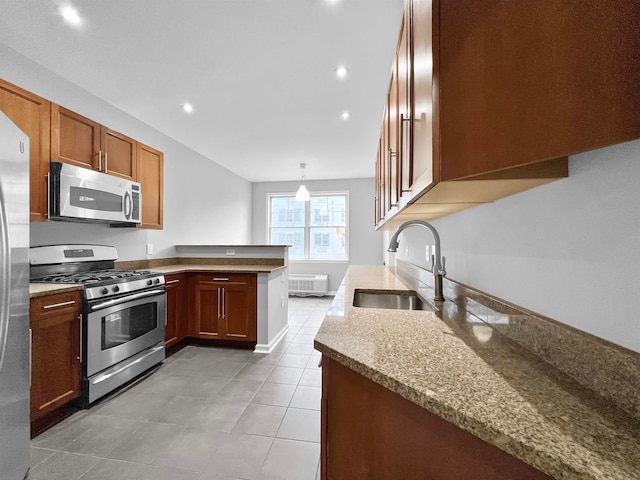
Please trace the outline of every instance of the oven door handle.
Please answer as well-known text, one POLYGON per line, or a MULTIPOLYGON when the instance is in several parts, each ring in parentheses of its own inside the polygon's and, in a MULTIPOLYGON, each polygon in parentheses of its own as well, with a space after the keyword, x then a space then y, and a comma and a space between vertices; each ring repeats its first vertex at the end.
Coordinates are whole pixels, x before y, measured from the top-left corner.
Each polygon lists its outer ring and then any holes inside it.
POLYGON ((138 299, 163 294, 166 292, 163 290, 153 290, 151 291, 143 292, 135 294, 130 295, 116 299, 107 301, 91 306, 91 310, 94 311, 99 309, 104 308, 138 299))

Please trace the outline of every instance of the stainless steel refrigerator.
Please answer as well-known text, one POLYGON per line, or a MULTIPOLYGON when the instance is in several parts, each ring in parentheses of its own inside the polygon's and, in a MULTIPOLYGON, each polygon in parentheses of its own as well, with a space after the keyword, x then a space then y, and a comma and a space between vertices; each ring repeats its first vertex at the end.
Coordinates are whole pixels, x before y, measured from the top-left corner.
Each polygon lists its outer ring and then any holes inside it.
POLYGON ((29 138, 0 111, 0 480, 23 480, 28 472, 30 460, 29 440, 30 434, 29 412, 30 400, 30 355, 28 279, 29 275, 28 251, 29 240, 29 138))

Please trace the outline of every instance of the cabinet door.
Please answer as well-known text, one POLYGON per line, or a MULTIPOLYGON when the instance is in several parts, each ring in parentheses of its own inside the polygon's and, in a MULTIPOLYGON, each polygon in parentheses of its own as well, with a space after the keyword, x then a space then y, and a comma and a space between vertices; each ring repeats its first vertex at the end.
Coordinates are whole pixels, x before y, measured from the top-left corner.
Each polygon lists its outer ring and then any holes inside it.
POLYGON ((398 207, 400 194, 399 189, 399 168, 398 135, 399 127, 398 100, 398 81, 396 68, 393 69, 391 82, 388 97, 387 122, 388 120, 388 178, 387 178, 389 189, 389 208, 398 207))
POLYGON ((195 299, 196 335, 203 338, 246 341, 257 341, 257 280, 255 274, 226 273, 222 272, 213 274, 200 274, 196 276, 195 299))
POLYGON ((79 291, 68 294, 54 295, 32 299, 30 309, 32 336, 32 375, 31 398, 31 417, 32 421, 79 396, 81 379, 80 360, 80 307, 81 301, 79 291))
POLYGON ((556 158, 640 138, 640 34, 640 9, 637 1, 603 2, 599 0, 566 1, 542 0, 531 2, 492 2, 491 6, 472 0, 439 2, 440 42, 440 107, 442 162, 442 180, 457 179, 556 158))
POLYGON ((30 221, 42 221, 47 219, 47 176, 49 172, 50 146, 50 117, 51 103, 29 92, 0 79, 0 110, 12 120, 30 139, 30 221))
POLYGON ((169 275, 165 277, 167 323, 165 330, 165 346, 168 347, 180 341, 187 335, 186 298, 186 287, 185 282, 187 278, 183 275, 169 275))
POLYGON ((164 162, 163 153, 145 145, 138 143, 138 181, 140 182, 142 191, 142 223, 138 225, 142 228, 157 229, 163 229, 163 184, 164 162))
POLYGON ((196 287, 196 319, 197 335, 202 338, 206 338, 221 339, 223 334, 221 326, 221 314, 222 310, 221 306, 222 296, 221 288, 218 284, 199 282, 196 287))
POLYGON ((132 181, 137 181, 138 176, 137 151, 137 142, 131 138, 102 126, 101 129, 101 146, 104 156, 103 172, 132 181))
POLYGON ((100 148, 100 124, 56 104, 52 104, 51 111, 51 160, 94 170, 102 170, 104 161, 102 157, 103 153, 100 148))
POLYGON ((410 82, 411 70, 408 19, 409 15, 406 10, 401 25, 400 36, 395 64, 397 83, 397 155, 399 197, 409 194, 412 183, 412 160, 411 141, 412 137, 411 120, 411 95, 410 82))
POLYGON ((223 323, 223 338, 230 340, 257 341, 256 302, 256 295, 255 282, 252 284, 230 284, 223 287, 223 296, 224 296, 222 317, 223 323))
POLYGON ((439 165, 433 158, 439 158, 437 151, 438 146, 436 129, 438 105, 436 92, 437 84, 434 74, 437 59, 434 53, 437 48, 437 34, 434 30, 433 13, 434 2, 430 0, 412 0, 410 4, 411 9, 410 22, 410 37, 412 93, 411 134, 412 143, 411 162, 411 184, 419 182, 419 188, 424 188, 439 179, 439 165))

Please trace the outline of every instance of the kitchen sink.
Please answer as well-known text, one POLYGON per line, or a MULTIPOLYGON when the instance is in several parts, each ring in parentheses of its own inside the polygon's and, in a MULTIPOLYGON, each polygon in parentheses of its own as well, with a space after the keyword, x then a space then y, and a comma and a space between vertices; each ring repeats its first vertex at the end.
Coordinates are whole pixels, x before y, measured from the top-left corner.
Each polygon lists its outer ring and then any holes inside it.
POLYGON ((405 310, 422 310, 437 311, 436 307, 421 299, 415 291, 411 290, 406 291, 402 290, 383 290, 355 289, 354 296, 353 306, 357 307, 368 308, 396 309, 405 310))

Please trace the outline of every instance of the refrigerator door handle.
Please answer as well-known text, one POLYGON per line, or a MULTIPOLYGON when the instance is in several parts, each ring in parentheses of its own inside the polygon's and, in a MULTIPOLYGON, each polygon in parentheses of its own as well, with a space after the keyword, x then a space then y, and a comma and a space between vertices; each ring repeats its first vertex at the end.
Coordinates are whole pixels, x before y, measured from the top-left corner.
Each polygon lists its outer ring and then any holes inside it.
POLYGON ((32 383, 32 358, 33 344, 33 332, 31 328, 29 330, 29 386, 31 389, 32 383))
POLYGON ((8 234, 9 227, 2 184, 0 182, 0 371, 1 371, 4 358, 9 320, 10 313, 9 309, 10 305, 11 260, 10 256, 9 233, 8 234))

